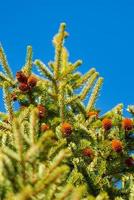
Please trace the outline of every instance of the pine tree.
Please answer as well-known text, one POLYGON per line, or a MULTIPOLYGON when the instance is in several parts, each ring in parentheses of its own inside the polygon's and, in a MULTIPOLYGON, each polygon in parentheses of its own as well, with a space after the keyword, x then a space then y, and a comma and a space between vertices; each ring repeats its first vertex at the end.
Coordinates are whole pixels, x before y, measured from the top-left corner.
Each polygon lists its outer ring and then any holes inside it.
POLYGON ((65 29, 66 25, 62 23, 57 34, 53 37, 53 43, 55 50, 55 56, 54 61, 49 62, 47 67, 43 62, 37 59, 33 62, 33 54, 31 45, 27 47, 26 61, 21 70, 17 72, 15 79, 11 71, 2 46, 0 48, 0 60, 3 70, 0 74, 0 86, 3 90, 5 107, 7 112, 0 112, 0 199, 3 200, 83 200, 105 200, 112 199, 119 200, 134 199, 134 158, 130 154, 134 148, 134 139, 133 135, 134 125, 133 117, 134 113, 134 108, 132 105, 128 107, 128 111, 132 114, 132 118, 125 118, 123 115, 123 105, 121 104, 104 114, 100 116, 100 110, 96 108, 96 103, 103 81, 94 67, 83 75, 76 69, 83 63, 80 59, 74 63, 70 63, 68 52, 64 45, 64 41, 68 35, 65 29), (38 69, 41 77, 33 72, 34 67, 38 69), (121 189, 115 185, 118 181, 122 184, 121 189), (17 110, 15 104, 16 100, 20 105, 17 110))

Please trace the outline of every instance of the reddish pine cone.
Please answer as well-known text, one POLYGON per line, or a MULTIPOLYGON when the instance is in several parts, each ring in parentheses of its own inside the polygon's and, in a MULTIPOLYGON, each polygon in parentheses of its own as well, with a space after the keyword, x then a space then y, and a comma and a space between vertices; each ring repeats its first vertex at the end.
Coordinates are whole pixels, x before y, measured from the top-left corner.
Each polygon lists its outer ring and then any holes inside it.
POLYGON ((134 165, 134 159, 131 157, 130 157, 125 160, 125 164, 129 167, 133 167, 134 165))
POLYGON ((96 111, 89 111, 87 114, 88 117, 95 116, 97 119, 98 117, 98 112, 96 111))
POLYGON ((61 127, 61 130, 64 136, 68 136, 71 135, 72 131, 72 125, 66 122, 64 122, 61 127))
POLYGON ((27 78, 25 74, 21 71, 20 71, 16 73, 16 77, 18 81, 18 82, 22 83, 26 83, 27 82, 27 78))
POLYGON ((29 86, 29 87, 33 87, 36 86, 37 82, 37 78, 33 75, 30 75, 27 82, 29 86))
POLYGON ((123 145, 122 147, 122 142, 119 140, 115 140, 117 139, 113 140, 112 141, 112 147, 113 151, 117 152, 118 153, 122 151, 123 145))
POLYGON ((19 84, 19 88, 22 92, 26 92, 29 91, 29 85, 28 87, 27 83, 21 83, 19 84))
POLYGON ((93 152, 92 149, 91 149, 87 147, 88 148, 83 149, 83 155, 87 157, 92 157, 93 156, 93 152))
POLYGON ((127 131, 129 131, 133 129, 133 121, 131 119, 127 118, 126 118, 122 120, 122 127, 127 131))
POLYGON ((112 128, 112 120, 107 118, 104 118, 102 121, 102 125, 105 130, 107 131, 112 128))
POLYGON ((41 119, 45 117, 46 117, 46 112, 47 114, 46 109, 43 105, 39 104, 37 107, 39 112, 38 116, 40 117, 38 118, 42 118, 41 119))
POLYGON ((44 131, 49 130, 50 126, 49 128, 49 125, 45 124, 42 124, 41 127, 41 132, 46 132, 44 131))

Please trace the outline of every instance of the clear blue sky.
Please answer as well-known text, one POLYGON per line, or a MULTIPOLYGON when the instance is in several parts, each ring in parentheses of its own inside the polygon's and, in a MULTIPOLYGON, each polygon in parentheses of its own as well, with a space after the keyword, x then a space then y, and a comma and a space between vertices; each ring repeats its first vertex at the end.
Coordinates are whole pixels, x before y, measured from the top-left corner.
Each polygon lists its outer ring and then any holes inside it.
POLYGON ((80 69, 81 72, 86 72, 89 68, 94 67, 98 70, 105 80, 101 94, 101 96, 97 103, 98 107, 102 108, 103 112, 106 111, 114 106, 118 103, 123 102, 125 105, 134 103, 133 81, 134 73, 134 0, 56 0, 25 0, 21 1, 15 0, 0 0, 0 40, 3 45, 7 55, 9 63, 13 70, 14 74, 24 63, 26 46, 30 44, 33 46, 34 54, 34 58, 39 58, 46 63, 53 58, 54 53, 51 41, 58 28, 60 22, 67 22, 67 29, 71 36, 67 40, 66 45, 70 52, 70 56, 71 62, 81 58, 84 64, 80 69))

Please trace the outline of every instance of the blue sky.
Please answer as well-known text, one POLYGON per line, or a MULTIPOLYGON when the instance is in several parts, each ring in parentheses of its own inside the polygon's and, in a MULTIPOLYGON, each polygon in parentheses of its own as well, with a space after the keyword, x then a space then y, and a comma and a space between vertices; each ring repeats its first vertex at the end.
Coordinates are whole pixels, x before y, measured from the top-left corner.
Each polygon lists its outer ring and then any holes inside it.
POLYGON ((105 79, 101 95, 96 105, 105 112, 117 104, 122 102, 126 105, 134 103, 133 81, 134 67, 134 0, 128 0, 66 0, 25 0, 21 1, 15 0, 0 0, 0 40, 2 43, 8 58, 9 63, 12 68, 14 73, 21 68, 24 63, 26 46, 30 44, 33 46, 34 54, 34 58, 39 58, 46 63, 53 59, 54 51, 51 41, 58 28, 60 22, 67 22, 67 29, 71 36, 66 40, 66 45, 70 53, 70 59, 72 62, 78 59, 83 59, 83 65, 79 68, 82 73, 88 71, 90 67, 95 67, 105 79))

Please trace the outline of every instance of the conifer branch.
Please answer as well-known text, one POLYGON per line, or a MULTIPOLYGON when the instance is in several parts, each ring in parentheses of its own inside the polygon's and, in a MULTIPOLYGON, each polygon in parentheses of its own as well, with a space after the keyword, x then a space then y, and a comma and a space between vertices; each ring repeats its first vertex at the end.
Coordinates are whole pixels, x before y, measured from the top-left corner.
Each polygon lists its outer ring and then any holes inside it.
POLYGON ((15 142, 15 146, 19 156, 19 158, 22 162, 23 158, 23 142, 20 126, 20 124, 16 118, 14 118, 13 123, 13 130, 15 142))
POLYGON ((83 75, 79 72, 74 72, 81 63, 80 60, 73 64, 69 61, 69 55, 67 50, 64 46, 64 40, 67 35, 65 28, 65 24, 61 24, 58 34, 54 37, 53 41, 55 48, 55 60, 47 66, 39 60, 34 61, 44 78, 37 75, 32 72, 32 47, 28 46, 25 65, 20 72, 16 73, 16 80, 14 81, 10 72, 3 49, 0 48, 0 58, 5 74, 0 73, 0 87, 3 87, 5 104, 7 113, 0 112, 0 200, 64 200, 68 199, 72 200, 103 199, 133 199, 133 188, 134 158, 132 154, 134 143, 134 133, 133 106, 129 106, 128 110, 132 115, 131 119, 123 116, 123 105, 119 104, 108 112, 101 116, 95 104, 101 88, 103 80, 93 67, 87 73, 83 75), (122 188, 116 189, 116 181, 122 181, 122 188), (91 90, 91 93, 87 106, 85 106, 85 100, 91 90), (19 104, 18 109, 14 103, 14 111, 12 105, 15 100, 19 104))
POLYGON ((75 95, 71 97, 69 97, 69 98, 65 100, 65 104, 67 105, 68 104, 72 104, 72 102, 74 102, 81 97, 79 95, 75 95))
POLYGON ((103 78, 99 78, 94 88, 91 96, 88 103, 86 108, 87 112, 91 110, 93 107, 97 98, 98 94, 103 82, 103 78))
POLYGON ((51 173, 58 165, 59 167, 59 165, 63 160, 63 159, 71 156, 71 151, 68 149, 63 149, 65 150, 61 150, 57 156, 56 156, 51 164, 49 169, 49 173, 51 173))
POLYGON ((5 107, 9 115, 9 121, 11 122, 13 119, 13 112, 12 101, 11 96, 9 90, 9 84, 6 82, 4 82, 3 89, 4 95, 5 107))
POLYGON ((29 136, 30 134, 29 135, 30 130, 29 132, 30 128, 29 126, 30 126, 28 122, 26 121, 24 121, 21 125, 22 132, 22 136, 25 142, 30 146, 31 144, 31 140, 29 136))
POLYGON ((74 200, 81 200, 82 197, 84 192, 86 191, 86 186, 84 185, 82 185, 76 188, 75 189, 73 193, 72 192, 72 196, 71 199, 74 200))
POLYGON ((134 114, 134 106, 133 105, 129 105, 127 108, 127 111, 131 113, 133 116, 134 114))
POLYGON ((116 114, 120 114, 121 116, 123 109, 123 104, 121 103, 119 104, 118 104, 113 108, 109 111, 105 113, 101 116, 101 118, 108 117, 112 117, 116 114))
POLYGON ((90 194, 96 196, 97 192, 98 193, 97 189, 95 189, 94 184, 89 174, 88 173, 87 169, 88 168, 84 167, 84 162, 83 164, 81 163, 78 167, 79 171, 81 172, 84 177, 86 181, 88 186, 88 190, 90 194))
POLYGON ((43 190, 47 188, 48 188, 48 186, 52 183, 56 182, 56 180, 60 178, 60 177, 64 175, 65 176, 69 171, 69 170, 68 166, 64 165, 60 166, 62 167, 55 167, 57 168, 53 170, 53 174, 52 172, 50 176, 50 172, 49 175, 47 174, 43 177, 41 181, 37 182, 35 186, 34 194, 37 194, 43 190))
POLYGON ((62 55, 63 42, 65 37, 67 36, 67 33, 65 31, 66 25, 65 23, 61 23, 58 34, 54 37, 53 42, 53 43, 55 47, 55 57, 54 72, 54 77, 56 81, 59 76, 59 73, 61 69, 62 55))
POLYGON ((28 119, 29 114, 30 110, 29 108, 26 108, 20 112, 19 113, 18 120, 20 124, 25 120, 28 119))
POLYGON ((0 45, 0 61, 2 64, 3 69, 6 74, 9 78, 9 79, 13 80, 13 76, 10 68, 7 61, 6 56, 3 49, 1 43, 0 45))
POLYGON ((59 111, 62 122, 64 121, 65 109, 65 105, 64 102, 65 104, 64 95, 64 86, 63 88, 64 84, 65 83, 61 82, 59 88, 58 102, 59 104, 59 111))
POLYGON ((13 80, 10 79, 1 72, 0 73, 0 79, 2 82, 6 81, 11 85, 13 86, 14 84, 13 80))
POLYGON ((1 148, 1 151, 5 154, 7 155, 14 160, 21 162, 19 161, 21 161, 20 158, 17 153, 8 147, 5 146, 1 148))
POLYGON ((81 77, 74 83, 73 88, 77 88, 83 85, 93 74, 93 72, 94 74, 96 70, 94 69, 96 68, 93 68, 91 69, 85 74, 81 77))
POLYGON ((0 82, 0 87, 3 88, 3 82, 0 82))
POLYGON ((38 113, 37 109, 33 109, 30 114, 30 122, 29 120, 30 124, 30 125, 29 129, 30 131, 29 135, 31 139, 31 144, 34 144, 36 139, 36 136, 38 132, 38 113))
POLYGON ((63 165, 59 167, 58 167, 61 162, 62 162, 63 158, 70 156, 70 151, 68 150, 64 150, 62 151, 61 151, 53 161, 47 172, 42 178, 42 179, 38 181, 35 185, 34 189, 30 195, 29 197, 33 195, 37 195, 39 193, 43 190, 47 188, 48 188, 48 186, 52 183, 53 183, 63 175, 65 176, 69 171, 69 170, 68 166, 64 165, 63 165))
POLYGON ((29 123, 25 122, 24 121, 21 125, 22 132, 22 136, 25 142, 30 146, 31 145, 31 141, 29 137, 29 131, 30 127, 29 129, 29 123), (27 134, 27 132, 28 132, 28 133, 27 134))
MULTIPOLYGON (((71 184, 67 184, 61 192, 62 193, 59 193, 57 198, 54 200, 63 200, 70 196, 70 192, 71 194, 73 190, 73 186, 71 184)), ((73 198, 72 197, 72 199, 73 199, 73 198)))
POLYGON ((105 192, 101 192, 98 196, 97 194, 96 200, 102 199, 103 200, 109 200, 108 194, 105 192))
POLYGON ((50 71, 46 66, 46 65, 39 60, 35 60, 34 63, 36 65, 37 65, 42 74, 48 78, 49 79, 53 81, 54 81, 53 75, 50 71))
POLYGON ((68 66, 68 59, 69 55, 67 50, 63 45, 62 49, 61 62, 62 67, 61 72, 63 75, 64 73, 64 72, 68 66))
POLYGON ((57 189, 57 184, 53 184, 52 182, 50 189, 49 187, 46 197, 47 195, 47 200, 51 200, 55 198, 55 196, 57 189))
POLYGON ((31 186, 29 185, 28 185, 24 187, 20 193, 15 195, 15 194, 10 195, 12 194, 9 195, 11 196, 7 197, 7 199, 5 200, 27 200, 32 196, 33 192, 33 190, 31 186))
MULTIPOLYGON (((49 142, 49 138, 50 140, 53 136, 54 138, 54 133, 52 131, 48 131, 43 135, 42 136, 38 141, 39 142, 37 142, 31 146, 29 150, 27 152, 25 158, 26 161, 30 161, 29 160, 32 156, 33 161, 35 158, 35 154, 36 156, 41 149, 42 149, 42 144, 43 146, 44 141, 48 140, 49 142)), ((44 146, 47 145, 45 142, 44 146)))
POLYGON ((33 55, 32 48, 31 46, 27 46, 26 60, 25 66, 24 66, 22 70, 28 77, 31 73, 32 67, 32 59, 33 55))
POLYGON ((0 130, 7 131, 11 131, 11 127, 10 124, 4 122, 0 122, 0 130))
POLYGON ((99 75, 99 73, 95 72, 91 77, 88 82, 87 85, 86 84, 80 95, 80 99, 83 100, 85 98, 86 98, 87 95, 89 91, 94 83, 94 82, 97 78, 99 75))
POLYGON ((7 138, 7 137, 10 133, 7 131, 1 131, 0 129, 0 137, 2 138, 1 141, 1 146, 4 146, 6 144, 7 138))
POLYGON ((81 113, 83 113, 83 114, 86 118, 86 111, 85 106, 80 100, 79 102, 79 98, 76 102, 76 104, 81 113))
POLYGON ((72 95, 74 95, 73 92, 73 88, 69 85, 67 85, 67 92, 70 97, 71 95, 70 100, 72 99, 74 101, 71 101, 71 104, 70 104, 73 109, 76 104, 77 106, 80 111, 81 112, 82 112, 85 117, 86 115, 86 110, 84 105, 82 101, 81 102, 79 97, 81 96, 79 94, 77 98, 76 98, 72 95))
POLYGON ((74 70, 78 69, 76 68, 79 67, 82 63, 82 61, 80 60, 76 61, 74 64, 70 64, 66 70, 64 72, 61 77, 62 78, 66 77, 70 72, 71 74, 74 70))
POLYGON ((49 67, 52 71, 53 73, 54 69, 54 62, 53 61, 49 61, 48 64, 49 67))
POLYGON ((15 173, 15 171, 12 160, 10 159, 12 158, 8 158, 10 157, 5 154, 2 155, 3 162, 6 168, 7 168, 9 173, 15 173))
POLYGON ((54 158, 52 157, 56 156, 57 153, 61 150, 66 147, 67 142, 65 138, 63 139, 62 139, 56 143, 56 144, 49 152, 48 158, 49 157, 50 158, 54 158))

